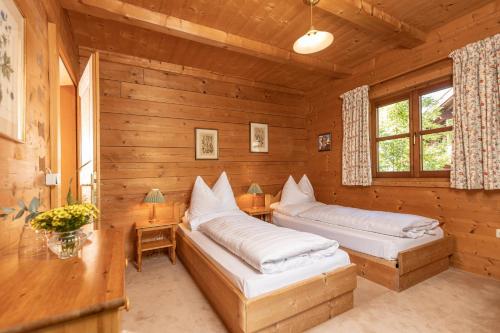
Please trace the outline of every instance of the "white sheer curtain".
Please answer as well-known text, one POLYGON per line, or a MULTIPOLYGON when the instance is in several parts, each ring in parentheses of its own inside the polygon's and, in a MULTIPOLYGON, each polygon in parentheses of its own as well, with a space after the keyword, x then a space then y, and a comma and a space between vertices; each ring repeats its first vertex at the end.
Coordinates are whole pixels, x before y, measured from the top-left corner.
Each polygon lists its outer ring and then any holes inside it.
POLYGON ((485 39, 468 45, 451 53, 450 56, 453 60, 454 110, 454 135, 452 163, 450 180, 452 188, 465 189, 484 189, 489 190, 500 189, 500 99, 499 94, 500 76, 500 34, 485 39))
POLYGON ((369 112, 370 105, 368 92, 369 86, 365 85, 344 93, 341 97, 343 100, 342 108, 343 128, 342 174, 342 185, 354 185, 369 186, 372 182, 371 168, 370 149, 369 112))

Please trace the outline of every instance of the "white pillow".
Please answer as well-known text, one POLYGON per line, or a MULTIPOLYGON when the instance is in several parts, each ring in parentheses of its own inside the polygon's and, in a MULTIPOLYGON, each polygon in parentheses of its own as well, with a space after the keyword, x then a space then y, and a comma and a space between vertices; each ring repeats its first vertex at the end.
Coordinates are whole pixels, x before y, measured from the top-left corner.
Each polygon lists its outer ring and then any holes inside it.
POLYGON ((214 218, 239 212, 239 208, 236 204, 233 193, 225 172, 219 177, 219 178, 213 188, 211 190, 200 176, 197 176, 191 196, 190 206, 185 215, 186 219, 189 223, 191 230, 197 230, 198 226, 214 218))
POLYGON ((270 203, 270 208, 273 209, 275 209, 279 207, 280 206, 280 202, 275 202, 271 204, 270 203))
POLYGON ((301 190, 291 175, 289 177, 283 188, 281 198, 280 205, 284 206, 286 205, 290 205, 304 203, 314 201, 310 197, 301 190))
POLYGON ((191 230, 194 231, 199 229, 199 226, 216 218, 228 216, 232 216, 244 214, 241 210, 231 210, 229 211, 225 211, 214 213, 207 214, 193 218, 188 218, 189 222, 188 223, 191 230))
POLYGON ((224 208, 220 200, 208 186, 200 176, 197 176, 193 189, 191 196, 190 206, 189 211, 189 217, 192 218, 207 214, 220 212, 224 210, 224 208))
POLYGON ((316 201, 313 187, 307 176, 306 177, 305 173, 299 182, 298 185, 301 191, 310 197, 312 201, 316 201))
POLYGON ((239 209, 236 203, 235 197, 228 179, 226 172, 223 172, 217 181, 212 188, 212 191, 216 197, 220 200, 225 210, 237 210, 239 209))
POLYGON ((310 202, 290 205, 280 205, 274 208, 275 211, 284 215, 292 216, 296 216, 314 207, 320 206, 325 204, 319 202, 313 201, 310 202))

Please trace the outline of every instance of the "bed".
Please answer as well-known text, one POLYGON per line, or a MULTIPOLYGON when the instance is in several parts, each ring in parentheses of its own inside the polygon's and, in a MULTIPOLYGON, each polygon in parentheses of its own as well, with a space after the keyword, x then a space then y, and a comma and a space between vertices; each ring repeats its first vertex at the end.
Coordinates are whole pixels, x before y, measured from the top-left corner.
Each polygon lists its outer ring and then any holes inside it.
MULTIPOLYGON (((189 227, 183 222, 177 230, 177 253, 181 261, 229 330, 233 332, 301 332, 352 308, 353 304, 353 291, 356 287, 356 266, 350 262, 347 254, 340 249, 335 251, 335 255, 327 260, 296 269, 273 274, 263 274, 256 271, 244 261, 201 232, 190 223, 189 227)), ((176 216, 180 221, 182 216, 186 216, 183 204, 176 207, 176 216)), ((190 212, 194 214, 197 198, 192 194, 190 212)), ((205 198, 202 203, 206 205, 209 200, 205 198)), ((253 218, 258 223, 268 224, 253 218)), ((196 221, 193 217, 190 222, 196 221)))
MULTIPOLYGON (((449 268, 449 259, 453 250, 453 240, 444 234, 442 229, 438 227, 433 229, 433 234, 427 234, 414 238, 406 238, 398 237, 336 225, 295 215, 296 212, 288 214, 273 209, 272 216, 273 223, 280 226, 317 234, 329 238, 337 240, 340 244, 342 249, 350 255, 351 262, 356 263, 358 275, 396 291, 402 291, 449 268)), ((312 194, 312 187, 307 179, 302 178, 301 192, 312 194)), ((281 192, 271 199, 274 207, 281 202, 281 192)), ((313 195, 311 200, 315 200, 313 195)))
POLYGON ((393 237, 328 225, 320 222, 305 219, 298 217, 291 217, 273 211, 273 223, 280 226, 318 234, 327 237, 336 239, 350 256, 351 262, 356 264, 359 275, 393 290, 402 291, 428 278, 448 269, 449 265, 449 257, 452 252, 453 243, 450 237, 444 237, 441 230, 438 234, 442 237, 432 235, 417 239, 397 239, 393 237), (383 258, 396 256, 392 259, 383 258))

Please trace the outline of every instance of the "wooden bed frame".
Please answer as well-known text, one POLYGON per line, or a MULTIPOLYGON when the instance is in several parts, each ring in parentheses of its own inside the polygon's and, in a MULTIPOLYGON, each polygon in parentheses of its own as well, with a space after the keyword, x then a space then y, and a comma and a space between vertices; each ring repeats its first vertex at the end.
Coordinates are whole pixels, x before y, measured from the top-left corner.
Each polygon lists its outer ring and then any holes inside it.
POLYGON ((446 270, 449 268, 449 258, 453 251, 453 238, 445 236, 443 239, 438 240, 400 252, 397 260, 387 260, 355 251, 350 249, 342 248, 349 254, 351 261, 357 265, 358 275, 396 291, 402 291, 446 270))
MULTIPOLYGON (((453 252, 453 239, 447 235, 444 238, 400 252, 397 260, 388 260, 359 252, 346 248, 341 248, 349 254, 351 261, 357 265, 358 275, 396 291, 402 291, 446 270, 449 268, 449 259, 453 252)), ((271 199, 271 203, 280 201, 281 191, 271 199)))
POLYGON ((181 227, 177 229, 177 253, 181 261, 220 317, 230 332, 285 332, 289 333, 300 332, 317 325, 353 307, 353 292, 356 287, 356 265, 352 264, 305 280, 271 292, 252 298, 246 298, 242 293, 213 261, 199 250, 189 237, 184 234, 181 227))

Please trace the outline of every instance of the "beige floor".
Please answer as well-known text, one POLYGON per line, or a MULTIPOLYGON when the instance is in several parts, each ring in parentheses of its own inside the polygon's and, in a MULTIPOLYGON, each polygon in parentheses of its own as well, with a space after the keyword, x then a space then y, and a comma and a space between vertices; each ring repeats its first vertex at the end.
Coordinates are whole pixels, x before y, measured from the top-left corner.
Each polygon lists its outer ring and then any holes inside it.
MULTIPOLYGON (((311 333, 330 332, 406 332, 475 332, 500 332, 500 281, 490 279, 457 270, 451 269, 401 293, 393 292, 362 278, 358 278, 358 287, 355 293, 355 308, 310 330, 311 333)), ((173 267, 165 256, 156 256, 144 259, 143 272, 138 274, 131 264, 127 271, 127 291, 131 304, 131 310, 123 315, 123 333, 201 332, 206 333, 227 331, 180 262, 173 267)))

